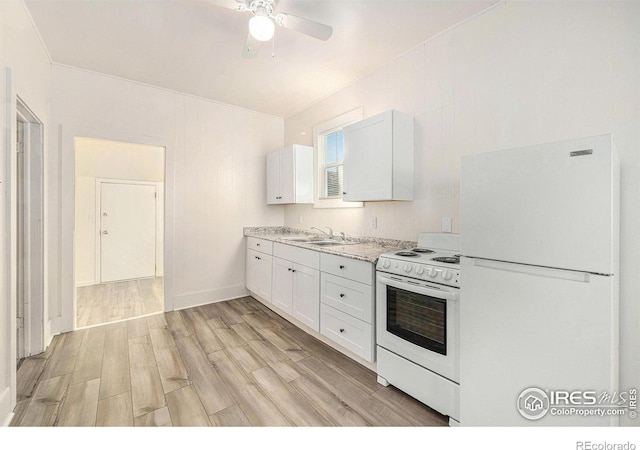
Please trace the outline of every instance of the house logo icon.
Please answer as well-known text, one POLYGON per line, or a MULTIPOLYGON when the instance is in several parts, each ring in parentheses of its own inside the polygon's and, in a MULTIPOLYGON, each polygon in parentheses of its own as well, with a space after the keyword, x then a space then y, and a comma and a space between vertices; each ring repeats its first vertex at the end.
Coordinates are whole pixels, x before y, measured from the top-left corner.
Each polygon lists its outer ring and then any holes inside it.
POLYGON ((538 388, 532 387, 522 391, 519 396, 517 402, 517 408, 520 414, 525 418, 529 420, 538 420, 545 416, 548 412, 550 403, 548 395, 542 390, 538 388))
POLYGON ((529 395, 525 400, 525 407, 530 411, 538 411, 542 409, 543 407, 543 401, 539 398, 533 395, 529 395))

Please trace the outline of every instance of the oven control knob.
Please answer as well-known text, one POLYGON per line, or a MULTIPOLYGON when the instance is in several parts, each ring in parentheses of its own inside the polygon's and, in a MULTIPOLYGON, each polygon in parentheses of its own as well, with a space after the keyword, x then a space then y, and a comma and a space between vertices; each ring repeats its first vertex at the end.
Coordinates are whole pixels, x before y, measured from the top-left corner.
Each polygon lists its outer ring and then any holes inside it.
POLYGON ((405 264, 404 268, 403 269, 404 271, 408 273, 411 272, 412 268, 413 267, 409 264, 405 264))
POLYGON ((443 270, 442 278, 445 280, 450 280, 452 278, 452 274, 449 270, 445 270, 444 272, 443 270))
POLYGON ((384 260, 382 264, 383 268, 387 269, 391 266, 391 262, 388 260, 384 260))
POLYGON ((416 274, 419 275, 423 275, 423 274, 425 271, 424 267, 420 266, 416 268, 416 274))
POLYGON ((438 269, 430 269, 429 277, 430 276, 431 278, 435 278, 439 275, 437 274, 441 271, 438 269))

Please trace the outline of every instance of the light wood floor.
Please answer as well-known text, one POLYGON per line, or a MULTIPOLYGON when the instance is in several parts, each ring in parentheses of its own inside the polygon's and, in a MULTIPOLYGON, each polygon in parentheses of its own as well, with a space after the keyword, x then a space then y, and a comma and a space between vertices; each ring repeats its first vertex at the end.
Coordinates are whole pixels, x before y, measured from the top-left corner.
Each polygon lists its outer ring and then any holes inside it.
POLYGON ((149 278, 102 284, 77 288, 76 319, 76 324, 78 328, 122 320, 163 311, 163 277, 149 278))
POLYGON ((18 402, 11 426, 418 426, 447 425, 446 418, 398 390, 377 384, 375 374, 299 329, 250 297, 80 330, 56 336, 46 353, 25 359, 18 372, 18 402))

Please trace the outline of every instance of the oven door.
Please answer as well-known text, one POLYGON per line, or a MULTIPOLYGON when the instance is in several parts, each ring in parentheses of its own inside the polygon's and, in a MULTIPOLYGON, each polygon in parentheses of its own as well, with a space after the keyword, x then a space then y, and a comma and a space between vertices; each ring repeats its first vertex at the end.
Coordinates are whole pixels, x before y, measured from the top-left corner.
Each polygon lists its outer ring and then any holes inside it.
POLYGON ((459 382, 459 293, 457 289, 418 281, 398 276, 377 272, 376 305, 376 341, 378 345, 425 368, 441 375, 455 382, 459 382))

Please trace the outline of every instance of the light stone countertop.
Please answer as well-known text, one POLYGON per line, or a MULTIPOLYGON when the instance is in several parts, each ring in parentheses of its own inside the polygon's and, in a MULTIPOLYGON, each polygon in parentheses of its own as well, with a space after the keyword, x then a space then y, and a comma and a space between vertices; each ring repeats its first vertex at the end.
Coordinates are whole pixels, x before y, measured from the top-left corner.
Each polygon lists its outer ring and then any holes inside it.
POLYGON ((347 245, 342 245, 320 246, 304 242, 299 242, 287 240, 287 238, 296 237, 303 237, 326 238, 326 236, 309 230, 284 227, 245 227, 243 230, 244 236, 248 236, 303 248, 325 253, 354 259, 368 262, 375 264, 380 255, 394 250, 405 249, 418 245, 415 241, 407 241, 367 237, 358 237, 346 236, 347 245))

